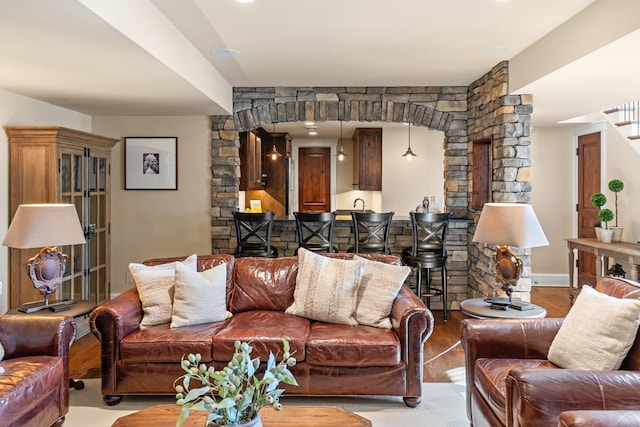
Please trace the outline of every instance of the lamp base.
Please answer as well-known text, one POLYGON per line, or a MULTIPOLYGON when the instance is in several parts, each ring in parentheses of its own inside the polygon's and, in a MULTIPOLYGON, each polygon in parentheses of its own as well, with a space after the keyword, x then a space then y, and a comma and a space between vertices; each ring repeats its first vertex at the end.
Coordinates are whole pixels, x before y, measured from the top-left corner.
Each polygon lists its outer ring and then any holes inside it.
POLYGON ((66 300, 58 300, 46 302, 47 301, 40 301, 22 304, 18 309, 20 312, 29 314, 48 309, 55 312, 69 310, 71 305, 76 303, 76 300, 70 299, 66 300))

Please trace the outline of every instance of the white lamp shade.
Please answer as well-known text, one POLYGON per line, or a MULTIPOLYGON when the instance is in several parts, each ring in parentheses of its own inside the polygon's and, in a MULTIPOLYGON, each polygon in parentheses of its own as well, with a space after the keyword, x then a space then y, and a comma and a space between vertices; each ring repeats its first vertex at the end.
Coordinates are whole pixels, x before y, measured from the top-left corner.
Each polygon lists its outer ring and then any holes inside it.
POLYGON ((86 243, 84 235, 75 206, 71 204, 27 204, 19 206, 2 243, 3 246, 22 249, 31 248, 38 248, 50 246, 59 246, 86 243))
POLYGON ((504 245, 522 248, 528 248, 550 245, 536 216, 531 205, 516 203, 486 203, 483 208, 472 241, 475 242, 499 245, 504 245))

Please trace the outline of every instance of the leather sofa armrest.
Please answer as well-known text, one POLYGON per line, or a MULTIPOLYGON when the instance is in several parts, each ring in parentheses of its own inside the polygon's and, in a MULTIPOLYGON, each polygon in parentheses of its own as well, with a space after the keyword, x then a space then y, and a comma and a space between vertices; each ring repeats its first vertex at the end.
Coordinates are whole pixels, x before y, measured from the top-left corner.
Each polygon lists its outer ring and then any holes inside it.
POLYGON ((460 332, 461 344, 464 351, 465 360, 467 393, 467 413, 471 415, 471 394, 474 389, 475 361, 480 358, 531 358, 546 359, 548 350, 564 319, 558 318, 544 318, 542 319, 463 319, 460 324, 460 332))
POLYGON ((5 351, 5 358, 9 359, 27 356, 44 355, 62 357, 66 363, 71 345, 75 341, 76 325, 70 316, 43 316, 34 314, 26 315, 6 315, 0 316, 0 341, 5 351))
MULTIPOLYGON (((390 316, 393 330, 398 335, 401 345, 401 356, 407 367, 407 396, 421 396, 423 364, 422 356, 424 343, 432 333, 434 328, 434 319, 432 313, 426 307, 423 301, 404 284, 395 299, 390 316)), ((410 406, 419 402, 418 398, 415 403, 406 403, 410 406)))
POLYGON ((561 413, 559 420, 558 427, 636 427, 640 425, 640 410, 578 410, 574 411, 566 411, 561 413))
POLYGON ((559 421, 560 412, 571 410, 614 410, 637 409, 640 398, 640 372, 632 371, 594 371, 559 369, 536 369, 514 368, 508 375, 506 381, 507 398, 506 407, 507 425, 515 427, 527 427, 556 425, 559 421))
POLYGON ((115 298, 102 304, 93 311, 89 319, 90 327, 93 335, 97 337, 101 344, 102 388, 104 394, 111 394, 115 393, 116 380, 115 375, 116 371, 115 366, 120 353, 120 341, 125 337, 138 329, 143 315, 142 306, 136 289, 132 288, 122 293, 115 298))

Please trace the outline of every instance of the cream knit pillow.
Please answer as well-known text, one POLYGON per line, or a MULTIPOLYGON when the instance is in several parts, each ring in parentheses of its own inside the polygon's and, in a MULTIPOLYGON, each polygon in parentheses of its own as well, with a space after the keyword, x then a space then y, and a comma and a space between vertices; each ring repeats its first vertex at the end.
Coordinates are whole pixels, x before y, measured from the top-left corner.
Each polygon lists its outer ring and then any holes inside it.
POLYGON ((640 320, 640 300, 619 298, 613 297, 597 291, 591 287, 585 285, 571 308, 550 347, 547 359, 562 368, 585 370, 617 370, 626 356, 636 337, 640 320))
MULTIPOLYGON (((171 263, 149 266, 143 264, 129 263, 129 269, 134 279, 142 305, 143 311, 143 317, 140 326, 141 330, 152 326, 171 322, 174 289, 175 283, 175 261, 171 263)), ((197 267, 197 255, 194 254, 179 262, 196 271, 197 267)))
POLYGON ((226 276, 227 264, 222 264, 202 272, 198 272, 177 262, 175 268, 175 290, 170 328, 174 328, 205 323, 222 321, 232 316, 226 307, 226 276))
POLYGON ((393 303, 402 285, 411 271, 411 268, 407 266, 400 266, 364 259, 356 255, 353 259, 362 259, 364 263, 362 278, 358 287, 357 303, 355 317, 359 324, 388 329, 392 327, 389 317, 393 303))
POLYGON ((298 254, 298 270, 293 304, 286 309, 286 313, 329 323, 354 325, 358 324, 354 316, 357 298, 357 288, 362 274, 363 260, 345 260, 331 258, 300 248, 298 254))

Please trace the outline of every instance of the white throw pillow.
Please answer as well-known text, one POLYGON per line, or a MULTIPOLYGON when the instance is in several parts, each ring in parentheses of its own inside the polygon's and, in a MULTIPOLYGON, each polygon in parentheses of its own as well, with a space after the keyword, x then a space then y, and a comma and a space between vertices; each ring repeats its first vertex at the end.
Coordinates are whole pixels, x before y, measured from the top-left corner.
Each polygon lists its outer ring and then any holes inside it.
POLYGON ((293 304, 286 309, 285 313, 325 322, 339 324, 358 325, 354 316, 357 299, 357 288, 362 274, 363 260, 346 260, 331 258, 300 248, 298 254, 298 270, 293 304))
POLYGON ((355 318, 359 324, 388 329, 392 327, 389 317, 393 304, 398 293, 412 269, 407 266, 400 266, 369 260, 354 255, 354 259, 362 259, 364 263, 362 278, 358 287, 358 292, 355 318))
POLYGON ((626 356, 636 337, 640 320, 640 300, 619 298, 613 297, 597 291, 589 286, 583 286, 581 291, 566 317, 550 347, 548 355, 548 360, 564 369, 593 370, 617 370, 626 356))
POLYGON ((227 264, 222 264, 202 272, 198 272, 184 265, 177 263, 175 267, 175 288, 171 321, 171 328, 222 321, 232 316, 226 307, 226 276, 227 264))
MULTIPOLYGON (((152 326, 171 322, 174 289, 175 285, 175 269, 176 261, 171 263, 149 266, 143 264, 129 263, 129 269, 134 279, 142 305, 143 311, 143 317, 140 326, 141 330, 152 326)), ((195 271, 197 270, 197 255, 193 254, 180 262, 195 271)))
MULTIPOLYGON (((1 343, 0 344, 0 361, 2 361, 5 355, 5 351, 1 343)), ((0 367, 0 374, 4 373, 5 371, 3 367, 0 367)))

